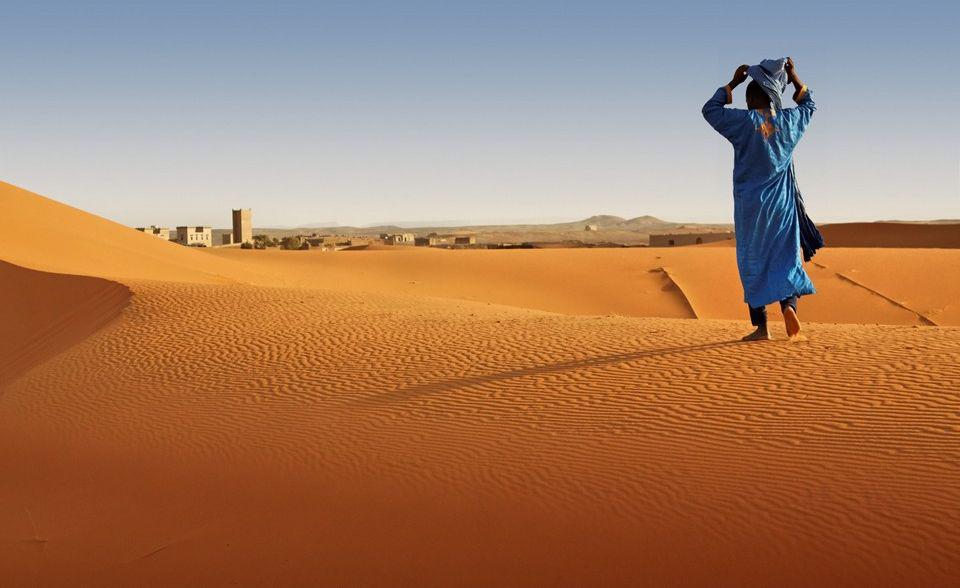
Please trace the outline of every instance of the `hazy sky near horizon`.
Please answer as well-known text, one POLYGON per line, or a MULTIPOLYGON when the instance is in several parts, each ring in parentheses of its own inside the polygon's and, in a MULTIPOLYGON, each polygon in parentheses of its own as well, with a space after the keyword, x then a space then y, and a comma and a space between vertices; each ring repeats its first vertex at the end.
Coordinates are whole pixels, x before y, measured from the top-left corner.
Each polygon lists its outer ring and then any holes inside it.
MULTIPOLYGON (((700 106, 738 65, 791 54, 820 107, 796 154, 797 173, 811 214, 817 221, 960 218, 960 2, 668 2, 458 1, 230 2, 1 2, 0 55, 4 65, 0 117, 0 179, 126 224, 205 224, 228 227, 231 207, 253 207, 256 227, 329 222, 363 225, 386 221, 489 221, 578 219, 594 214, 651 215, 679 221, 732 222, 731 147, 702 120, 700 106)), ((745 106, 741 87, 734 105, 745 106)))

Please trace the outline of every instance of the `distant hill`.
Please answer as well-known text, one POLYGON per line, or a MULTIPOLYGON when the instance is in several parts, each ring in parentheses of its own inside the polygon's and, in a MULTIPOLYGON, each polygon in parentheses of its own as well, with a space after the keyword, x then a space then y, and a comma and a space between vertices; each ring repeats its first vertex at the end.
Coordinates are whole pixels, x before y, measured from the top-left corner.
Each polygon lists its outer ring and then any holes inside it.
POLYGON ((607 226, 621 226, 627 221, 624 218, 612 215, 595 215, 581 221, 577 221, 580 223, 587 224, 595 224, 607 226))
POLYGON ((421 237, 433 232, 446 233, 462 232, 475 234, 479 243, 512 243, 535 242, 539 243, 582 242, 587 244, 610 243, 629 245, 647 245, 650 232, 664 232, 679 228, 689 231, 705 231, 730 230, 731 224, 696 224, 671 222, 647 215, 628 219, 614 215, 595 215, 581 220, 568 222, 532 224, 423 226, 419 227, 401 226, 392 224, 364 227, 345 226, 298 228, 294 229, 280 228, 256 228, 254 233, 262 233, 279 238, 285 236, 316 232, 349 235, 364 235, 375 236, 381 233, 409 232, 421 237), (586 231, 586 225, 597 225, 598 231, 586 231))

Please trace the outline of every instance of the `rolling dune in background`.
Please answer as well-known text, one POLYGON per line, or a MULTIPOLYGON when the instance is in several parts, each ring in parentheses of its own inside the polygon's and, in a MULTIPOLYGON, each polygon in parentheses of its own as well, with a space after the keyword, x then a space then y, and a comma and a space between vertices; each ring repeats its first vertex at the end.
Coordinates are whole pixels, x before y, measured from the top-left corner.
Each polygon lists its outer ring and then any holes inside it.
MULTIPOLYGON (((338 252, 245 251, 236 249, 215 249, 204 254, 254 267, 259 276, 252 282, 361 292, 368 291, 478 301, 570 314, 601 315, 612 314, 637 317, 745 319, 747 314, 738 277, 734 249, 727 247, 698 246, 673 248, 466 250, 457 251, 408 247, 338 252)), ((960 250, 824 249, 807 268, 820 294, 804 298, 800 305, 801 317, 814 322, 873 324, 930 324, 960 326, 960 272, 942 272, 941 268, 960 267, 960 250)))
POLYGON ((954 223, 912 223, 876 222, 874 223, 843 223, 823 225, 822 232, 827 244, 834 247, 878 247, 902 249, 907 248, 960 248, 960 226, 954 223))
POLYGON ((1 253, 3 261, 36 270, 101 277, 109 279, 137 279, 210 283, 227 283, 235 281, 232 272, 250 272, 233 266, 230 262, 219 262, 200 256, 196 252, 32 193, 0 181, 0 205, 4 214, 0 215, 1 253))
POLYGON ((11 585, 329 584, 500 585, 949 585, 960 573, 960 336, 958 325, 957 250, 825 250, 809 268, 821 293, 801 302, 809 342, 740 344, 746 326, 732 250, 722 248, 566 250, 289 252, 185 249, 11 187, 0 186, 0 200, 9 219, 0 220, 0 314, 13 328, 0 350, 41 349, 0 381, 0 574, 11 585), (76 229, 52 244, 43 239, 48 215, 76 229), (14 230, 10 223, 39 223, 14 230))

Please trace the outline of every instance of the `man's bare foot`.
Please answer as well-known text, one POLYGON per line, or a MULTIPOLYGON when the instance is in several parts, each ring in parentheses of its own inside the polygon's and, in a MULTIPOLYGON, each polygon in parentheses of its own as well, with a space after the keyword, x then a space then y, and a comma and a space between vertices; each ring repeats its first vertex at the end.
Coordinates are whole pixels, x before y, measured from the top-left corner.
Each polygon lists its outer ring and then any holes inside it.
POLYGON ((756 341, 771 340, 772 338, 766 328, 762 327, 758 328, 752 333, 742 338, 742 341, 750 342, 751 341, 756 341))
POLYGON ((783 313, 787 334, 791 339, 799 336, 801 329, 801 325, 797 314, 792 307, 788 306, 783 311, 783 313))

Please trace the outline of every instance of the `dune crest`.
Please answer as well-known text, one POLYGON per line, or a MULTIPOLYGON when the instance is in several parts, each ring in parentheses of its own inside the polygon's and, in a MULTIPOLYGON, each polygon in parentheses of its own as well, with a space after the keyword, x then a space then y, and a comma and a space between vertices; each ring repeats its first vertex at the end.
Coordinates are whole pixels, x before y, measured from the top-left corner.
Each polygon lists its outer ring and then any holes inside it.
POLYGON ((85 339, 116 318, 127 304, 131 295, 127 286, 103 279, 33 271, 0 261, 0 307, 3 311, 3 335, 0 339, 0 388, 28 369, 45 361, 85 339))
POLYGON ((133 229, 0 181, 0 233, 2 241, 0 255, 3 260, 24 267, 44 271, 100 277, 119 280, 138 279, 209 283, 229 283, 235 281, 233 274, 239 270, 230 262, 214 261, 197 250, 160 240, 133 229))

